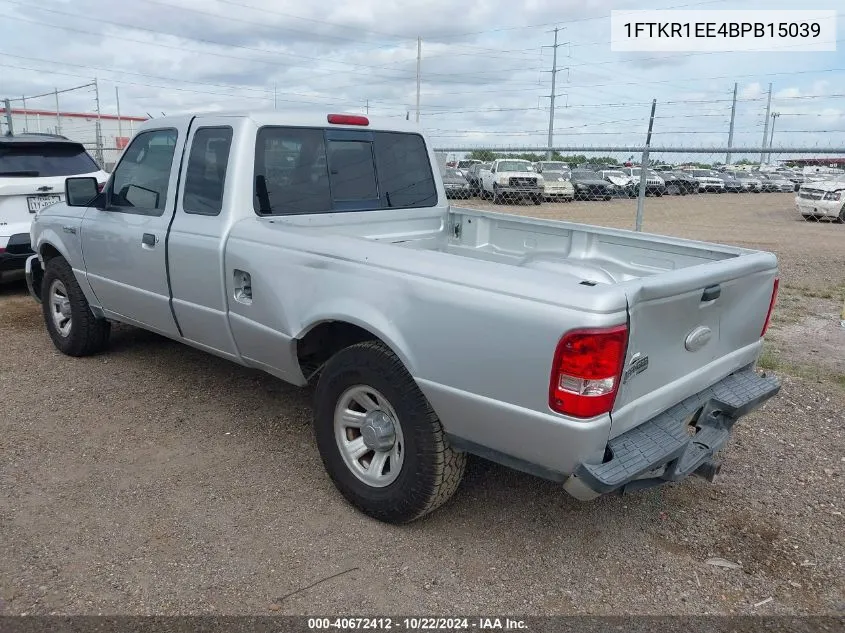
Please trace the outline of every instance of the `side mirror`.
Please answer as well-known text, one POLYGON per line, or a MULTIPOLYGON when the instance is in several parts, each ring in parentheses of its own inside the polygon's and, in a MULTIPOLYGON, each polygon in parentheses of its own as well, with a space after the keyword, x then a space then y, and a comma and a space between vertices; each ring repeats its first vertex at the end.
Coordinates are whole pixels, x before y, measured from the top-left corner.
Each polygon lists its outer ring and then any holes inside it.
POLYGON ((89 207, 99 193, 99 183, 95 177, 72 177, 65 180, 65 200, 67 205, 71 207, 89 207))

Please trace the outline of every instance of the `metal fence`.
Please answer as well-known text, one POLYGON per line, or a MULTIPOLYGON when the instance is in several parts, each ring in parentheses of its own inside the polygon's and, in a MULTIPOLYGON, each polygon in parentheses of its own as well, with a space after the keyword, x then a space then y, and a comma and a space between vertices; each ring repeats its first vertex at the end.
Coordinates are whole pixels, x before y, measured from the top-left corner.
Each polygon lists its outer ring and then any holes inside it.
MULTIPOLYGON (((638 230, 656 230, 655 224, 663 221, 682 222, 693 214, 709 214, 735 208, 738 213, 775 210, 809 222, 845 222, 845 147, 748 147, 622 146, 565 146, 552 149, 552 160, 565 162, 570 167, 575 200, 589 202, 589 209, 580 205, 555 213, 537 210, 531 212, 638 230), (578 185, 591 177, 605 181, 610 186, 604 189, 578 185)), ((506 157, 540 161, 547 160, 548 148, 511 146, 494 148, 462 147, 436 148, 438 156, 477 156, 487 160, 506 157)))

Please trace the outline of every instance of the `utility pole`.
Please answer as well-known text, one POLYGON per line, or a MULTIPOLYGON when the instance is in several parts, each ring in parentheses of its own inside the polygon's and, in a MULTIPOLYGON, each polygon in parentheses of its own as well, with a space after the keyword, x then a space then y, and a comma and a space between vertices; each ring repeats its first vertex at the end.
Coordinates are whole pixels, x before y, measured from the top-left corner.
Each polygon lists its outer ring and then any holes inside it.
POLYGON ((365 108, 366 115, 367 114, 368 116, 369 112, 369 101, 367 98, 365 108))
POLYGON ((101 116, 98 83, 96 76, 94 81, 95 93, 95 100, 97 116, 95 138, 95 155, 101 169, 104 167, 104 163, 103 148, 101 130, 101 116))
POLYGON ((417 54, 416 77, 416 122, 419 123, 420 117, 420 97, 421 75, 421 37, 418 37, 417 44, 417 54))
POLYGON ((771 161, 771 149, 773 146, 773 139, 776 119, 780 116, 780 112, 774 112, 771 114, 772 120, 772 125, 771 130, 768 147, 769 149, 768 158, 767 162, 770 163, 771 161))
MULTIPOLYGON (((769 85, 767 105, 765 118, 764 123, 764 129, 763 134, 762 143, 761 147, 765 150, 768 137, 768 128, 770 113, 771 104, 772 86, 771 82, 769 85)), ((761 165, 764 163, 766 154, 764 150, 761 154, 760 161, 761 165)))
MULTIPOLYGON (((736 108, 737 90, 738 84, 735 82, 733 93, 733 98, 730 122, 728 144, 728 148, 732 148, 733 144, 734 131, 736 108)), ((726 165, 731 165, 731 153, 729 150, 726 155, 726 165)))
POLYGON ((54 90, 55 94, 56 114, 56 131, 55 129, 57 135, 61 135, 61 120, 59 102, 58 91, 56 87, 54 90))
POLYGON ((7 126, 8 130, 7 132, 10 136, 14 134, 10 100, 7 97, 4 101, 7 126))
POLYGON ((26 99, 25 95, 22 95, 22 107, 24 111, 25 122, 24 131, 25 132, 29 131, 28 130, 28 112, 26 106, 26 99))
POLYGON ((122 130, 122 123, 120 107, 119 96, 119 90, 118 86, 115 86, 116 105, 117 109, 118 123, 118 136, 123 137, 122 130))
POLYGON ((649 152, 656 106, 656 99, 653 99, 647 135, 646 144, 643 152, 638 197, 635 230, 641 232, 644 212, 644 202, 646 190, 646 184, 647 170, 649 166, 649 152))
POLYGON ((559 70, 557 67, 557 50, 560 45, 558 42, 558 34, 560 29, 556 27, 554 30, 554 35, 553 54, 553 59, 551 73, 551 82, 550 105, 547 149, 547 160, 551 160, 553 143, 554 129, 555 102, 556 94, 556 75, 559 70))

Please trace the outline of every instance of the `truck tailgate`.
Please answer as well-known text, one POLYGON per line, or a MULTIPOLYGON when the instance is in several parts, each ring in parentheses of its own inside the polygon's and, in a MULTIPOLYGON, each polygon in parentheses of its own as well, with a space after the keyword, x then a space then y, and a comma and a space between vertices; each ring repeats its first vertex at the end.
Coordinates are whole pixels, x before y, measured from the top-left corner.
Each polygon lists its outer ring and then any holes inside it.
POLYGON ((631 429, 755 360, 762 345, 761 334, 772 298, 774 280, 777 274, 776 259, 771 253, 751 252, 733 258, 625 282, 629 308, 629 339, 620 387, 613 411, 612 438, 631 429))

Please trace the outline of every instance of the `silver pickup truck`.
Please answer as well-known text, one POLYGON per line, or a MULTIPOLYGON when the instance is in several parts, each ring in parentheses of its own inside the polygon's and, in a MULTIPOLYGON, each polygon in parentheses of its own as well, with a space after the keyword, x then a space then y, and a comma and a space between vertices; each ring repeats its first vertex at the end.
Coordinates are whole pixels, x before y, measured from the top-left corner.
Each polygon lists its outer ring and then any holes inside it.
POLYGON ((31 293, 41 302, 46 327, 57 349, 73 357, 94 354, 106 348, 112 321, 138 326, 300 386, 315 383, 314 431, 324 466, 342 494, 366 514, 395 524, 414 520, 444 503, 459 486, 468 452, 558 482, 577 499, 652 486, 695 474, 712 480, 720 465, 713 456, 725 443, 736 420, 778 392, 778 380, 754 371, 778 289, 777 262, 773 254, 681 239, 449 207, 430 145, 415 127, 352 115, 289 117, 274 113, 169 117, 148 121, 128 145, 102 193, 95 178, 67 178, 64 201, 37 212, 30 237, 35 253, 25 268, 31 293))

